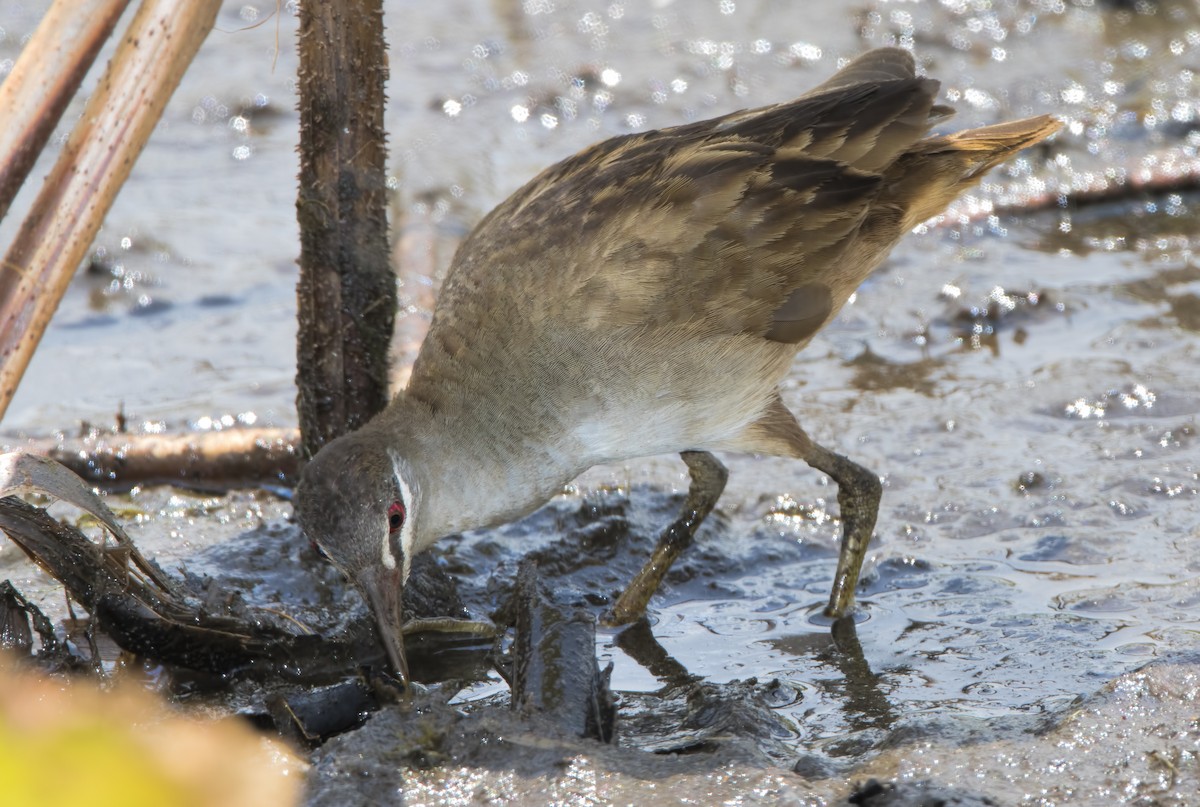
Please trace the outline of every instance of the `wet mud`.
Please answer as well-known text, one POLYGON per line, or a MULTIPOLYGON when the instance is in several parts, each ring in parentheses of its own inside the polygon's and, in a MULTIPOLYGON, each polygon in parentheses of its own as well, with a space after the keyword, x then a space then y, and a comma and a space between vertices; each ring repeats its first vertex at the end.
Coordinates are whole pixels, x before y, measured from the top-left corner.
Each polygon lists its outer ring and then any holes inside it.
MULTIPOLYGON (((839 59, 882 44, 910 45, 958 112, 953 129, 1047 111, 1063 116, 1068 129, 1051 144, 1002 168, 940 223, 918 229, 795 362, 783 395, 813 437, 880 474, 886 487, 852 631, 819 617, 833 575, 839 526, 834 488, 819 473, 783 460, 732 457, 724 498, 651 606, 649 622, 595 634, 598 667, 612 666, 614 742, 600 743, 514 713, 490 647, 410 636, 414 676, 426 689, 406 705, 390 705, 310 751, 309 804, 480 801, 790 804, 1147 804, 1194 804, 1200 747, 1195 721, 1200 605, 1200 516, 1197 192, 1186 179, 1197 174, 1199 16, 1192 2, 809 3, 739 2, 716 4, 489 3, 389 9, 393 77, 389 117, 405 317, 420 319, 457 240, 485 211, 543 167, 602 137, 789 98, 833 71, 839 59)), ((211 39, 100 235, 101 261, 72 287, 4 424, 8 441, 110 419, 123 406, 134 430, 294 424, 294 117, 287 20, 279 65, 271 72, 272 26, 211 39)), ((598 615, 634 573, 680 504, 687 479, 675 458, 594 469, 542 511, 512 526, 443 540, 425 561, 455 582, 463 614, 484 619, 499 610, 528 557, 557 601, 598 615)), ((229 592, 337 634, 363 615, 361 605, 288 523, 289 505, 264 491, 214 496, 144 487, 110 499, 140 547, 169 571, 181 565, 229 592)), ((271 693, 255 682, 176 677, 172 687, 183 705, 239 711, 273 725, 271 693)), ((59 590, 10 546, 0 546, 0 574, 56 622, 65 616, 59 590)), ((0 63, 15 53, 25 21, 0 10, 0 63)), ((245 5, 225 9, 221 25, 239 30, 245 5)))

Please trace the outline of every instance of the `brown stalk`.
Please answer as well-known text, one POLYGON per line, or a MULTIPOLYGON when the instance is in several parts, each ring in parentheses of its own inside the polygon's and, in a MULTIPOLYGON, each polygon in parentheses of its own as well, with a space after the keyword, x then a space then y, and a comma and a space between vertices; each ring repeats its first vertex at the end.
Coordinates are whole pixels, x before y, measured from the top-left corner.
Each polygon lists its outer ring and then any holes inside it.
POLYGON ((0 85, 0 119, 6 123, 0 129, 0 220, 4 216, 69 103, 130 0, 57 0, 46 13, 9 74, 0 85))
POLYGON ((0 418, 4 414, 47 325, 118 192, 184 72, 215 21, 221 0, 145 0, 126 32, 106 72, 0 266, 0 418))
POLYGON ((396 304, 396 281, 388 259, 385 175, 386 145, 383 117, 387 73, 381 0, 306 0, 300 4, 300 188, 296 207, 301 234, 300 279, 298 284, 297 407, 305 456, 310 456, 329 440, 361 426, 388 402, 388 353, 396 304))

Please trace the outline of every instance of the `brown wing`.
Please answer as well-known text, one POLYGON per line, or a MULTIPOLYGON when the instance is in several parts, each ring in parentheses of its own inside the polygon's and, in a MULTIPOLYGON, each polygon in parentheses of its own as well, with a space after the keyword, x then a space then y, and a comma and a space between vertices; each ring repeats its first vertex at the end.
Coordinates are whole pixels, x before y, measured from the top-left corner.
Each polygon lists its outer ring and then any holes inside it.
MULTIPOLYGON (((966 183, 958 164, 964 138, 921 139, 932 123, 951 112, 933 103, 939 83, 916 75, 911 54, 897 49, 881 49, 864 55, 799 100, 682 126, 615 138, 592 147, 546 170, 489 214, 461 246, 444 286, 424 350, 457 356, 477 350, 502 348, 492 336, 517 332, 526 344, 540 332, 569 326, 600 334, 623 328, 688 327, 698 336, 748 334, 784 343, 803 343, 840 307, 913 221, 915 211, 946 204, 966 183), (938 174, 956 160, 945 178, 938 174)), ((1016 149, 987 149, 990 165, 1016 149)), ((972 171, 984 161, 973 154, 972 171)))

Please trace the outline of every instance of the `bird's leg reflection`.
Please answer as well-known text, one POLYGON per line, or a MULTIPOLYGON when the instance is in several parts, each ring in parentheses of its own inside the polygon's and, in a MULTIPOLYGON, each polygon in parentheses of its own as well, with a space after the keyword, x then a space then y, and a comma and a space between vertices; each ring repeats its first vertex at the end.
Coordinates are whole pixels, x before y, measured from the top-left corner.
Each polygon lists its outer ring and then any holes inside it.
POLYGON ((698 682, 702 677, 691 673, 664 649, 653 635, 649 621, 643 616, 615 636, 615 644, 633 660, 653 675, 668 688, 677 687, 698 682))
POLYGON ((887 729, 895 723, 898 716, 880 686, 881 677, 870 669, 857 634, 856 623, 853 616, 844 616, 834 621, 831 627, 832 643, 829 659, 843 675, 841 686, 836 686, 843 696, 843 709, 852 728, 857 731, 868 728, 887 729))

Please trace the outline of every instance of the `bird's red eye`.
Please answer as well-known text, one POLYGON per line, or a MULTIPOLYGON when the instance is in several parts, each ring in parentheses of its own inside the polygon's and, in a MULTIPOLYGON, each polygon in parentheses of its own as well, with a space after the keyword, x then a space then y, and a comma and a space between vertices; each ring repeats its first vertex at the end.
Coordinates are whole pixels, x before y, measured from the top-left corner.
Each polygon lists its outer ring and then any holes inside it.
POLYGON ((395 533, 401 529, 404 523, 406 516, 406 511, 404 506, 401 502, 397 501, 391 504, 388 511, 389 529, 389 533, 395 533))

